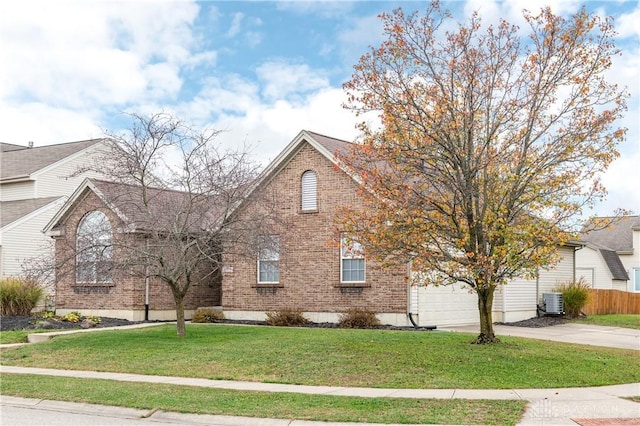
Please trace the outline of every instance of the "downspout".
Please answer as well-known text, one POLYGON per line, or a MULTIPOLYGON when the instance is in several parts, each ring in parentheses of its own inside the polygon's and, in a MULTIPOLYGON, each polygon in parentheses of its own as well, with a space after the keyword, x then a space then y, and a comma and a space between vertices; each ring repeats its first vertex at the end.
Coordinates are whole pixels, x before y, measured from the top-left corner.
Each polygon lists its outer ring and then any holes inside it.
POLYGON ((536 316, 540 318, 541 307, 539 303, 539 267, 536 273, 536 298, 535 302, 536 306, 536 316))
MULTIPOLYGON (((145 267, 145 317, 145 321, 149 321, 149 285, 148 262, 146 262, 145 267)), ((148 252, 148 246, 149 248, 148 240, 148 238, 145 243, 147 252, 148 252)))
POLYGON ((412 263, 410 260, 407 264, 407 277, 408 275, 407 284, 407 315, 409 320, 413 326, 413 327, 417 329, 418 325, 413 318, 412 309, 413 308, 412 301, 412 286, 411 282, 412 272, 412 263))

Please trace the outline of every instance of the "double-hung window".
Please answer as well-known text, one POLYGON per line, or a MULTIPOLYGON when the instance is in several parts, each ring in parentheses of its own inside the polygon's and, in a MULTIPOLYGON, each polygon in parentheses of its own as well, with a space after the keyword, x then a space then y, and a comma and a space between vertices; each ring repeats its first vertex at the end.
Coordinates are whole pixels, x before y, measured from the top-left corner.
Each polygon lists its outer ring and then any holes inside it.
POLYGON ((81 283, 112 283, 112 228, 109 220, 104 213, 97 211, 91 211, 85 215, 78 225, 76 236, 76 282, 81 283))
POLYGON ((279 273, 280 251, 279 236, 276 235, 260 237, 259 242, 258 267, 258 284, 274 284, 279 283, 279 273))
POLYGON ((640 268, 634 268, 632 269, 633 291, 636 292, 640 292, 640 268))
POLYGON ((355 241, 346 235, 343 235, 341 239, 341 245, 340 249, 341 257, 341 283, 361 283, 365 282, 365 276, 366 264, 364 250, 361 244, 355 241))

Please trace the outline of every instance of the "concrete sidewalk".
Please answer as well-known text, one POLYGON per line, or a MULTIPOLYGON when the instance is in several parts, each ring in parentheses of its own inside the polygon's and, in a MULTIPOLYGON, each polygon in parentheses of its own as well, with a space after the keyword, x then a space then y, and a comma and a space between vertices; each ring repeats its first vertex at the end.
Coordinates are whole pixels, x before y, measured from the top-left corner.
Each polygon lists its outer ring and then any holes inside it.
MULTIPOLYGON (((493 325, 496 336, 513 336, 543 340, 626 349, 640 350, 640 330, 636 329, 592 325, 572 323, 536 328, 499 325, 493 325)), ((441 330, 469 333, 479 333, 478 325, 466 326, 445 327, 441 330)))
MULTIPOLYGON (((177 385, 264 392, 283 392, 340 396, 415 398, 456 399, 523 399, 529 402, 527 410, 519 425, 527 426, 540 425, 577 425, 572 419, 609 419, 608 424, 613 424, 613 418, 640 419, 640 404, 621 398, 640 395, 640 383, 588 388, 542 389, 401 389, 357 388, 322 386, 309 386, 205 379, 86 371, 61 370, 7 366, 0 366, 0 373, 48 375, 54 376, 150 383, 163 383, 177 385)), ((238 425, 247 424, 238 419, 238 425)))

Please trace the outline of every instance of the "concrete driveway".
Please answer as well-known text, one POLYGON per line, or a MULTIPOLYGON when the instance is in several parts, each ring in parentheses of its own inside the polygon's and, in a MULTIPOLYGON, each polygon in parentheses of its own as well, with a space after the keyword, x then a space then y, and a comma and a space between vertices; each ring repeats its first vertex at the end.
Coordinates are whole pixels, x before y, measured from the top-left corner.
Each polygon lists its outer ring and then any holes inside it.
MULTIPOLYGON (((636 350, 640 350, 640 330, 624 328, 571 323, 538 328, 521 327, 500 325, 494 325, 494 330, 497 336, 513 336, 553 341, 599 346, 636 350)), ((479 325, 467 326, 443 327, 442 330, 470 333, 479 333, 479 325)))

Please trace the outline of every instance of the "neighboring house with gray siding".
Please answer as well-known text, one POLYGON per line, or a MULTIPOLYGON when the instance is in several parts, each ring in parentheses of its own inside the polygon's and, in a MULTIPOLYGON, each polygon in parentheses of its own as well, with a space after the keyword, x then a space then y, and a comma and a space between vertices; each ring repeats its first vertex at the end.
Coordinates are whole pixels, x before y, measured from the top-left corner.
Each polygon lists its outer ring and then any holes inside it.
MULTIPOLYGON (((581 239, 587 243, 585 248, 577 252, 576 269, 578 277, 582 277, 596 289, 613 289, 634 292, 640 292, 640 216, 632 215, 622 217, 603 229, 582 233, 581 239)), ((605 220, 609 218, 598 218, 605 220)))
POLYGON ((89 165, 105 153, 106 146, 101 139, 90 140, 37 147, 4 143, 0 143, 0 277, 22 275, 24 262, 30 259, 52 255, 52 241, 42 233, 44 227, 63 204, 65 200, 87 176, 100 176, 93 172, 86 172, 73 176, 80 167, 89 165))

